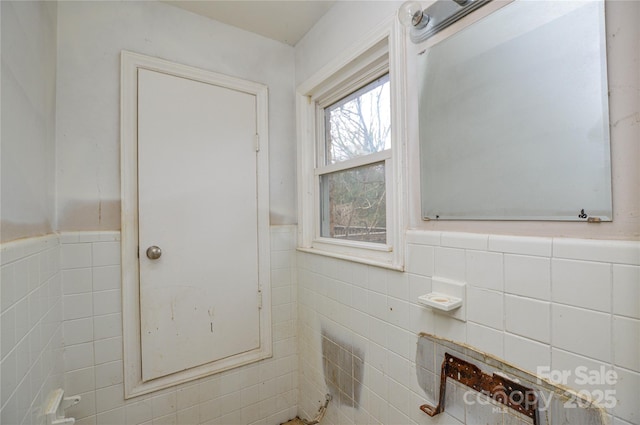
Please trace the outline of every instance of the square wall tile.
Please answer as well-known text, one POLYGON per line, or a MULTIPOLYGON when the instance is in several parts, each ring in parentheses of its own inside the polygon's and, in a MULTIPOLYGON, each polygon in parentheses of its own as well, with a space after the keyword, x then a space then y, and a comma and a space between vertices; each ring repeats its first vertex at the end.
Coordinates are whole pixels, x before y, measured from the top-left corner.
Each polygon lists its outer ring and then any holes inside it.
POLYGON ((151 421, 153 417, 151 410, 151 400, 142 400, 137 402, 129 403, 125 404, 125 416, 127 424, 141 424, 147 421, 151 421))
POLYGON ((540 343, 529 339, 520 337, 509 333, 505 333, 504 338, 504 359, 515 365, 535 374, 541 367, 549 367, 551 364, 551 349, 549 345, 540 343))
POLYGON ((400 272, 393 271, 389 271, 387 278, 387 291, 388 295, 402 300, 409 301, 414 301, 409 296, 410 290, 408 274, 400 272))
POLYGON ((16 341, 15 320, 15 309, 11 308, 4 312, 0 317, 0 357, 3 358, 14 348, 16 341))
POLYGON ((388 315, 387 301, 387 297, 381 294, 375 292, 369 291, 367 295, 367 303, 368 301, 367 313, 372 316, 382 320, 387 321, 388 315))
POLYGON ((544 343, 549 343, 551 339, 550 319, 551 317, 551 304, 548 302, 541 301, 530 298, 510 295, 505 295, 505 312, 506 330, 515 334, 544 343))
POLYGON ((78 344, 92 341, 94 336, 93 329, 94 323, 92 317, 73 320, 68 320, 63 322, 63 338, 66 346, 78 344))
POLYGON ((94 361, 93 344, 92 342, 68 346, 64 347, 64 363, 65 373, 74 370, 87 368, 93 366, 94 361))
POLYGON ((0 270, 0 311, 4 312, 10 307, 11 307, 16 300, 15 297, 15 269, 14 264, 8 264, 3 266, 0 270))
POLYGON ((613 334, 614 364, 640 373, 640 320, 617 316, 613 316, 613 334))
POLYGON ((93 291, 100 291, 114 289, 121 289, 121 269, 119 265, 108 266, 94 267, 92 271, 93 287, 93 291))
POLYGON ((61 270, 61 276, 63 288, 63 294, 68 295, 91 292, 92 290, 92 272, 91 268, 79 268, 77 269, 61 270))
POLYGON ((87 392, 95 390, 95 381, 94 370, 93 366, 88 368, 75 370, 64 374, 64 385, 65 393, 70 394, 75 394, 87 392))
POLYGON ((94 339, 97 340, 110 338, 120 336, 122 335, 122 322, 121 313, 113 314, 93 317, 93 325, 94 339))
POLYGON ((431 277, 434 273, 434 247, 430 246, 409 244, 407 247, 407 271, 410 273, 431 277))
POLYGON ((551 291, 551 263, 549 258, 527 256, 509 255, 504 255, 505 272, 505 292, 512 294, 545 300, 549 300, 551 291))
POLYGON ((199 420, 199 409, 198 405, 193 407, 182 410, 179 410, 176 415, 177 424, 183 425, 198 424, 199 420))
POLYGON ((110 242, 96 242, 91 244, 92 248, 92 263, 93 267, 102 266, 116 265, 120 264, 120 242, 116 241, 110 242))
POLYGON ((17 374, 16 371, 17 367, 16 350, 4 357, 0 363, 0 373, 2 376, 2 380, 0 383, 0 392, 1 396, 0 401, 3 405, 7 403, 18 384, 17 374))
MULTIPOLYGON (((177 409, 180 410, 195 406, 199 403, 199 398, 200 386, 197 384, 182 387, 177 389, 176 396, 177 409)), ((259 386, 255 385, 248 388, 255 388, 257 393, 259 386)), ((242 391, 244 395, 244 392, 248 390, 246 389, 242 391)))
POLYGON ((503 254, 490 252, 470 250, 466 252, 466 280, 469 285, 492 290, 502 291, 504 287, 503 264, 503 254))
POLYGON ((481 351, 503 358, 504 356, 503 332, 492 328, 479 325, 475 323, 469 322, 467 325, 467 343, 477 348, 481 351))
POLYGON ((99 413, 111 410, 120 407, 124 405, 124 389, 122 384, 116 385, 98 389, 96 391, 96 404, 97 412, 99 413))
POLYGON ((387 270, 377 267, 369 266, 367 272, 367 287, 370 291, 374 291, 380 293, 385 294, 387 290, 387 286, 386 282, 387 270))
POLYGON ((391 297, 387 297, 388 318, 389 322, 398 327, 407 330, 410 326, 410 304, 406 302, 402 301, 396 299, 391 297))
MULTIPOLYGON (((125 414, 124 407, 121 407, 114 409, 100 413, 96 417, 96 425, 108 425, 123 424, 125 419, 125 414)), ((151 425, 151 422, 147 422, 146 425, 151 425)))
POLYGON ((486 290, 469 286, 468 285, 466 301, 467 305, 467 320, 502 331, 504 327, 503 293, 501 292, 486 290))
POLYGON ((100 364, 95 367, 95 382, 96 388, 102 388, 119 384, 123 383, 123 361, 116 361, 100 364))
POLYGON ((95 364, 97 365, 103 363, 120 360, 122 360, 122 338, 120 337, 113 338, 100 340, 94 342, 94 350, 95 364))
POLYGON ((467 332, 466 323, 452 318, 443 312, 435 312, 434 314, 435 334, 442 337, 461 343, 466 343, 467 337, 467 332))
MULTIPOLYGON (((14 292, 16 301, 26 296, 29 291, 29 262, 25 259, 14 263, 15 270, 14 283, 14 292)), ((50 272, 45 275, 50 277, 54 272, 50 272)))
POLYGON ((640 267, 636 266, 628 266, 613 264, 613 314, 627 316, 633 318, 640 319, 640 267))
POLYGON ((93 297, 92 293, 82 293, 84 294, 68 295, 63 296, 63 302, 64 320, 70 320, 91 317, 93 314, 93 297))
POLYGON ((92 266, 92 247, 91 243, 79 243, 75 244, 65 244, 60 247, 60 265, 61 269, 86 268, 92 266))
POLYGON ((615 384, 608 383, 605 376, 602 375, 602 371, 607 374, 612 372, 615 369, 607 362, 605 363, 576 354, 564 351, 556 348, 552 348, 552 377, 555 377, 554 381, 558 381, 560 376, 564 378, 559 382, 576 391, 583 390, 591 391, 594 390, 611 390, 615 388, 615 384), (587 379, 589 375, 594 373, 603 379, 594 381, 587 379))
POLYGON ((584 309, 575 308, 557 304, 552 304, 552 346, 606 362, 611 362, 611 315, 584 309))
POLYGON ((410 312, 410 326, 409 330, 414 333, 426 332, 427 333, 435 333, 435 314, 433 309, 428 308, 417 305, 411 305, 410 312))
POLYGON ((292 249, 295 245, 295 237, 293 237, 292 233, 286 232, 272 231, 270 236, 270 240, 271 250, 276 251, 284 251, 292 249))
POLYGON ((431 278, 419 275, 409 274, 408 278, 409 282, 409 301, 413 303, 417 302, 417 298, 422 295, 432 292, 432 280, 431 278))
POLYGON ((607 263, 602 263, 568 260, 553 258, 552 263, 552 298, 554 302, 606 312, 611 312, 611 265, 607 263))
POLYGON ((15 334, 16 342, 20 341, 30 330, 29 323, 29 304, 27 298, 22 298, 21 300, 15 303, 12 309, 15 313, 15 334))
POLYGON ((118 288, 118 290, 111 290, 95 292, 93 294, 93 303, 94 315, 98 316, 99 315, 118 313, 121 311, 121 292, 118 288))
POLYGON ((434 257, 434 275, 440 277, 465 282, 466 267, 465 251, 462 249, 436 247, 434 257))
POLYGON ((615 370, 618 375, 618 381, 615 389, 617 402, 614 412, 615 416, 619 417, 634 424, 640 423, 640 403, 638 403, 638 388, 640 388, 640 374, 615 367, 615 370))

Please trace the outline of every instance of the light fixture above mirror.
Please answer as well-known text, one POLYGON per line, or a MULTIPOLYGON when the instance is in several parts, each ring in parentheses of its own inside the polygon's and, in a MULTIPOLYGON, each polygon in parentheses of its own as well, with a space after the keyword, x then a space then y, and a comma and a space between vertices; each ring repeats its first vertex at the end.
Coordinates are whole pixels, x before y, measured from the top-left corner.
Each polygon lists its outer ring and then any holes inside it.
POLYGON ((410 29, 410 37, 413 43, 418 43, 423 42, 440 31, 454 23, 475 10, 491 2, 493 0, 440 0, 434 3, 425 9, 423 9, 421 3, 415 0, 408 0, 399 7, 398 14, 398 18, 401 23, 410 29))

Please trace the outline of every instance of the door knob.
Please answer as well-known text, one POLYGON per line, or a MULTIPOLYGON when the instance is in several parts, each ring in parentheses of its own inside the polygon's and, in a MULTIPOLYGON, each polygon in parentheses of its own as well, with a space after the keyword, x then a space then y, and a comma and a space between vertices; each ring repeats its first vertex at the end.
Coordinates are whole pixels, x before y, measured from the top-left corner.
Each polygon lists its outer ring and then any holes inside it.
POLYGON ((154 260, 158 259, 160 258, 162 254, 162 250, 157 246, 151 246, 146 250, 146 254, 149 259, 154 260))

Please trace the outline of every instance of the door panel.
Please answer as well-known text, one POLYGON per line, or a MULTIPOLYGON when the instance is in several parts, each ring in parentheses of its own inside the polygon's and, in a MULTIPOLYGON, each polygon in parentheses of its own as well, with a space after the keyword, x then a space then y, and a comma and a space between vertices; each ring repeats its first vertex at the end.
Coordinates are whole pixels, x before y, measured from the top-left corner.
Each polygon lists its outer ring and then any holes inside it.
POLYGON ((256 133, 256 96, 247 93, 144 69, 138 69, 138 198, 141 339, 142 351, 142 380, 147 381, 260 347, 260 320, 258 304, 258 234, 255 137, 256 133), (163 250, 160 259, 150 260, 146 255, 147 247, 156 245, 163 250))

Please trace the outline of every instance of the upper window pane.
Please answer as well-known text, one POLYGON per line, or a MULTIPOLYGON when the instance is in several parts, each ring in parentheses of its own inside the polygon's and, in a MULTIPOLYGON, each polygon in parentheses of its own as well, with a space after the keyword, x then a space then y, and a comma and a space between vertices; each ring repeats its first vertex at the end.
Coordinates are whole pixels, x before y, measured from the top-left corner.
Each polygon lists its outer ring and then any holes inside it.
POLYGON ((390 126, 390 93, 389 74, 385 75, 337 102, 324 109, 325 117, 326 165, 332 164, 354 158, 385 150, 391 147, 390 126))

